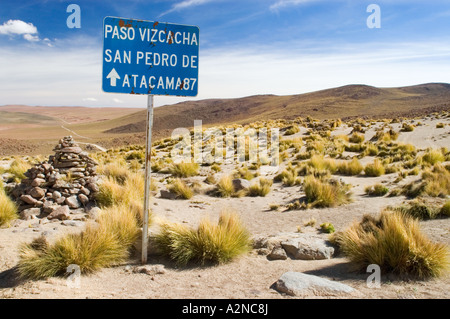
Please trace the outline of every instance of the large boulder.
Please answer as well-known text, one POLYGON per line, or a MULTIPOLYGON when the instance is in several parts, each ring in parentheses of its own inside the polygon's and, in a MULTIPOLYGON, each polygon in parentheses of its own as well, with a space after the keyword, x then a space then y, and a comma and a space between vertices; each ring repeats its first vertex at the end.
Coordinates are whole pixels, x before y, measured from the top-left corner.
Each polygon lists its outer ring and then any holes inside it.
POLYGON ((356 290, 347 285, 312 275, 296 272, 291 272, 291 271, 283 274, 278 280, 275 285, 275 289, 280 292, 293 296, 297 296, 304 297, 313 295, 318 296, 329 296, 352 293, 356 290))
POLYGON ((295 259, 307 260, 311 260, 330 259, 334 255, 335 249, 329 244, 327 240, 321 237, 313 235, 306 235, 295 238, 292 238, 286 241, 281 242, 281 245, 287 253, 291 255, 295 259))

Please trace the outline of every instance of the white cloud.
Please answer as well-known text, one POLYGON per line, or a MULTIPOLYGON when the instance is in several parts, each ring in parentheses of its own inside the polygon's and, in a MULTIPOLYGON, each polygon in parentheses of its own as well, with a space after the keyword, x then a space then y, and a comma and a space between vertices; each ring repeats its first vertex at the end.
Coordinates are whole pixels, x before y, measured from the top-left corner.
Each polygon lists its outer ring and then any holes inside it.
POLYGON ((23 36, 25 40, 32 42, 34 42, 39 41, 39 37, 37 36, 35 36, 31 34, 24 34, 23 36))
POLYGON ((114 102, 119 104, 123 103, 123 101, 117 98, 113 98, 113 100, 114 102))
POLYGON ((86 98, 81 99, 84 101, 90 102, 94 102, 98 101, 98 99, 90 97, 86 98))
POLYGON ((212 1, 210 0, 184 0, 180 2, 173 5, 171 9, 168 10, 159 15, 159 17, 161 17, 170 13, 176 11, 190 7, 195 6, 196 6, 212 1))
POLYGON ((291 6, 299 5, 304 3, 313 2, 317 0, 278 0, 278 1, 271 5, 270 8, 271 10, 276 11, 281 8, 291 6))
POLYGON ((0 26, 0 34, 10 35, 15 34, 21 35, 24 34, 36 34, 37 32, 37 28, 31 23, 27 23, 23 21, 19 20, 9 20, 1 25, 0 26))

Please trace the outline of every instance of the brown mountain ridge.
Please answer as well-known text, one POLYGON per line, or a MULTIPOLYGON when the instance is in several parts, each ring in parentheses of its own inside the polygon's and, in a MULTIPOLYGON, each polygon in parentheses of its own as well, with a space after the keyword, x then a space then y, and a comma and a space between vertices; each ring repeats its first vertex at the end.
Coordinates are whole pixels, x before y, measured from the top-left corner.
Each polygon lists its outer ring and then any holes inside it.
MULTIPOLYGON (((202 120, 205 126, 233 123, 244 124, 260 120, 277 119, 291 119, 309 116, 319 119, 325 119, 336 118, 347 119, 359 117, 366 118, 388 118, 402 116, 408 117, 422 115, 450 108, 450 84, 444 83, 431 83, 412 86, 392 88, 380 88, 364 85, 350 85, 303 94, 283 96, 269 95, 259 95, 240 98, 226 99, 209 99, 197 101, 190 101, 154 108, 154 128, 156 132, 170 131, 178 127, 192 127, 195 120, 202 120)), ((104 133, 136 133, 145 131, 145 110, 112 121, 120 124, 104 131, 104 133)))

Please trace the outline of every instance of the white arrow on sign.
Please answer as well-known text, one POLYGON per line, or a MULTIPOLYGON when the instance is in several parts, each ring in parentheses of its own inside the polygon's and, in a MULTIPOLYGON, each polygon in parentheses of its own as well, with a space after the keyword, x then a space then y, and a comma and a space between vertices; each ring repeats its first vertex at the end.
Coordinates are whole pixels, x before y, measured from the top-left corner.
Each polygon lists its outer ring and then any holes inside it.
POLYGON ((115 87, 116 85, 116 80, 119 79, 120 79, 120 77, 116 71, 114 67, 109 74, 108 74, 106 78, 109 79, 110 79, 110 85, 115 87))

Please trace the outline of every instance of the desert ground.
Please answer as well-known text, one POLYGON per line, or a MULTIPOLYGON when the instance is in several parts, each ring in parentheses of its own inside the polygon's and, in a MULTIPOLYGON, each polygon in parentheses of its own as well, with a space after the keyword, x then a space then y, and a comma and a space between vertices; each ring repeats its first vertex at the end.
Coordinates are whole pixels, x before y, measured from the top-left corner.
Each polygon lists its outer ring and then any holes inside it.
MULTIPOLYGON (((25 280, 19 278, 15 268, 19 260, 19 245, 27 243, 44 233, 51 243, 67 233, 80 232, 85 227, 86 218, 66 221, 38 219, 13 221, 8 227, 0 228, 0 298, 149 298, 153 299, 192 298, 206 299, 227 298, 265 299, 269 298, 294 299, 298 297, 281 293, 274 288, 275 283, 284 272, 292 271, 310 274, 348 285, 356 290, 349 294, 310 294, 305 298, 323 298, 406 299, 425 298, 434 299, 447 298, 450 287, 450 278, 448 274, 438 278, 425 280, 403 279, 391 274, 382 274, 380 288, 369 288, 366 282, 369 274, 351 271, 349 259, 339 253, 332 258, 321 260, 297 260, 289 257, 284 260, 270 260, 256 249, 228 263, 211 266, 201 266, 191 265, 180 267, 166 257, 154 254, 151 244, 149 250, 148 265, 163 265, 164 269, 161 273, 148 274, 134 271, 140 267, 139 248, 135 249, 129 260, 121 265, 102 269, 91 274, 80 276, 80 287, 71 287, 65 277, 54 277, 42 280, 25 280)), ((337 231, 344 231, 353 221, 360 221, 364 214, 377 215, 384 208, 403 204, 409 199, 403 195, 373 197, 366 194, 365 187, 380 183, 391 189, 404 185, 418 179, 418 175, 410 174, 398 182, 398 173, 388 173, 378 177, 352 176, 338 176, 347 184, 352 184, 352 202, 335 207, 287 210, 283 208, 302 196, 301 185, 287 187, 280 183, 273 183, 270 192, 264 197, 219 198, 200 192, 188 200, 161 198, 159 191, 167 189, 167 172, 152 172, 152 176, 157 182, 157 190, 152 192, 151 205, 154 221, 150 229, 151 235, 158 231, 158 222, 165 220, 195 227, 204 216, 216 221, 222 209, 230 209, 237 212, 253 237, 274 235, 279 233, 300 231, 317 235, 327 239, 328 234, 322 233, 318 226, 324 222, 332 223, 337 231), (275 204, 281 207, 275 210, 269 208, 275 204), (304 226, 311 220, 315 221, 312 225, 304 226)), ((436 114, 419 118, 403 120, 414 125, 415 129, 409 132, 401 132, 402 123, 391 123, 391 127, 400 133, 396 143, 408 143, 415 146, 419 154, 429 148, 450 147, 450 117, 436 114), (443 128, 437 128, 437 123, 444 123, 443 128)), ((419 221, 423 231, 432 240, 450 245, 450 218, 445 218, 419 221)), ((213 174, 216 179, 237 169, 235 164, 222 164, 220 172, 212 172, 211 166, 201 166, 198 175, 188 179, 189 182, 202 181, 207 176, 213 174)), ((368 142, 385 122, 375 120, 363 134, 368 142)), ((353 128, 345 123, 331 132, 331 136, 350 135, 353 128)), ((309 133, 304 126, 291 136, 283 135, 281 139, 305 138, 309 133)), ((288 153, 287 160, 282 162, 277 170, 264 173, 268 179, 282 171, 292 157, 288 153)), ((6 157, 0 160, 0 164, 6 171, 13 159, 6 157)), ((166 158, 168 153, 157 149, 155 161, 166 158)), ((360 160, 363 165, 373 162, 374 156, 364 156, 360 160)), ((353 157, 356 153, 344 151, 343 156, 353 157)))

